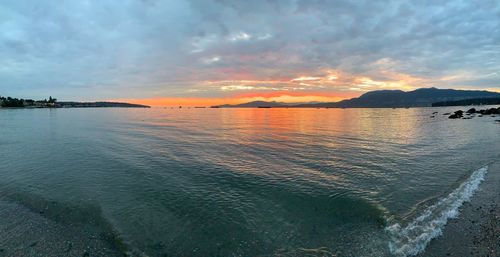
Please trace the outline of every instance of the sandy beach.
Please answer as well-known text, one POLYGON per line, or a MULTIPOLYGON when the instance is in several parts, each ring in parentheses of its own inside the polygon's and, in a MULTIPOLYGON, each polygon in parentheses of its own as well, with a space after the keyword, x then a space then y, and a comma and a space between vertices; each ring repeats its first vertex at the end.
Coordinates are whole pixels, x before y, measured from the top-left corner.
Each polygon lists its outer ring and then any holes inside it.
POLYGON ((455 256, 500 256, 500 162, 496 162, 489 165, 488 172, 476 193, 472 197, 470 202, 466 202, 460 209, 460 213, 457 218, 449 220, 443 231, 443 235, 431 241, 424 252, 418 256, 422 257, 455 256))

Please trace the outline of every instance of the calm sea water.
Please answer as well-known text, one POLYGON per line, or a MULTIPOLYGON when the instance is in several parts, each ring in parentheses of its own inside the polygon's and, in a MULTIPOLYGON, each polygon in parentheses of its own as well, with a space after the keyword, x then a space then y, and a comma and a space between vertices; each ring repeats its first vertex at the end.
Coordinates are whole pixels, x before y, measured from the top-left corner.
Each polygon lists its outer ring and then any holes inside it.
POLYGON ((374 109, 72 109, 0 110, 0 194, 4 200, 28 206, 34 210, 52 210, 44 213, 60 222, 91 223, 114 236, 123 249, 135 255, 168 256, 405 256, 426 245, 421 234, 440 230, 435 221, 443 218, 441 210, 448 210, 463 198, 454 198, 453 192, 463 196, 463 187, 477 186, 486 165, 500 157, 500 126, 490 116, 469 120, 449 120, 441 113, 458 109, 454 108, 374 109), (429 116, 435 111, 439 112, 434 119, 429 116))

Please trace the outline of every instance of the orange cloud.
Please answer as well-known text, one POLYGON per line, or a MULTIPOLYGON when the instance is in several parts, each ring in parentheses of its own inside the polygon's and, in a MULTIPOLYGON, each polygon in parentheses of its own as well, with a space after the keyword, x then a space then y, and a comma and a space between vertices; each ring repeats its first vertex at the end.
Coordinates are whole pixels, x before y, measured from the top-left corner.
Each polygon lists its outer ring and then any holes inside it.
POLYGON ((358 75, 334 69, 324 68, 311 73, 303 72, 305 73, 291 74, 288 78, 260 79, 254 78, 249 80, 247 76, 235 76, 234 70, 225 74, 233 79, 202 81, 198 86, 212 91, 237 92, 263 92, 267 91, 290 92, 304 91, 311 95, 317 94, 312 92, 326 92, 331 91, 338 95, 338 92, 348 91, 363 92, 382 89, 394 89, 411 90, 420 85, 425 83, 424 79, 418 77, 414 77, 407 74, 394 72, 389 70, 382 70, 383 78, 376 79, 366 75, 358 75), (238 79, 242 77, 247 77, 244 79, 238 79))

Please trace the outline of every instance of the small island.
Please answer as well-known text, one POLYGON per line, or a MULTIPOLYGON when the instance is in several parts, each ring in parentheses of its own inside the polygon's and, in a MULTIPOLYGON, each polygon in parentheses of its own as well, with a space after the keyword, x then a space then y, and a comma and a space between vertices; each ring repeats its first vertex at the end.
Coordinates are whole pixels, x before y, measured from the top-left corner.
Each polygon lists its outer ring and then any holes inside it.
POLYGON ((7 97, 0 96, 0 108, 103 108, 107 107, 122 108, 150 108, 150 106, 144 105, 127 103, 115 102, 106 102, 102 101, 98 102, 85 102, 63 101, 59 102, 56 98, 49 97, 49 99, 39 100, 26 99, 22 99, 7 97))

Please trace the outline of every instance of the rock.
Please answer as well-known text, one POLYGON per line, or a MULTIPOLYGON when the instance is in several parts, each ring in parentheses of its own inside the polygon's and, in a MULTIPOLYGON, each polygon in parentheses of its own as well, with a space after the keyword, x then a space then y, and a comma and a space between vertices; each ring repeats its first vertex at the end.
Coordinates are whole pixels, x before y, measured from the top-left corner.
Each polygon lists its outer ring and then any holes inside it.
POLYGON ((443 113, 443 115, 450 115, 452 113, 443 113))
POLYGON ((463 116, 463 111, 461 110, 457 110, 459 111, 455 111, 454 114, 453 114, 448 117, 449 119, 453 119, 462 118, 463 116))
POLYGON ((500 110, 497 108, 491 108, 489 109, 481 110, 478 112, 484 115, 500 114, 500 110))
POLYGON ((485 112, 485 114, 492 115, 490 114, 495 114, 496 113, 496 109, 494 108, 490 108, 492 109, 487 109, 485 112))
POLYGON ((466 113, 471 114, 476 113, 476 109, 474 108, 472 108, 468 110, 467 109, 466 113))

